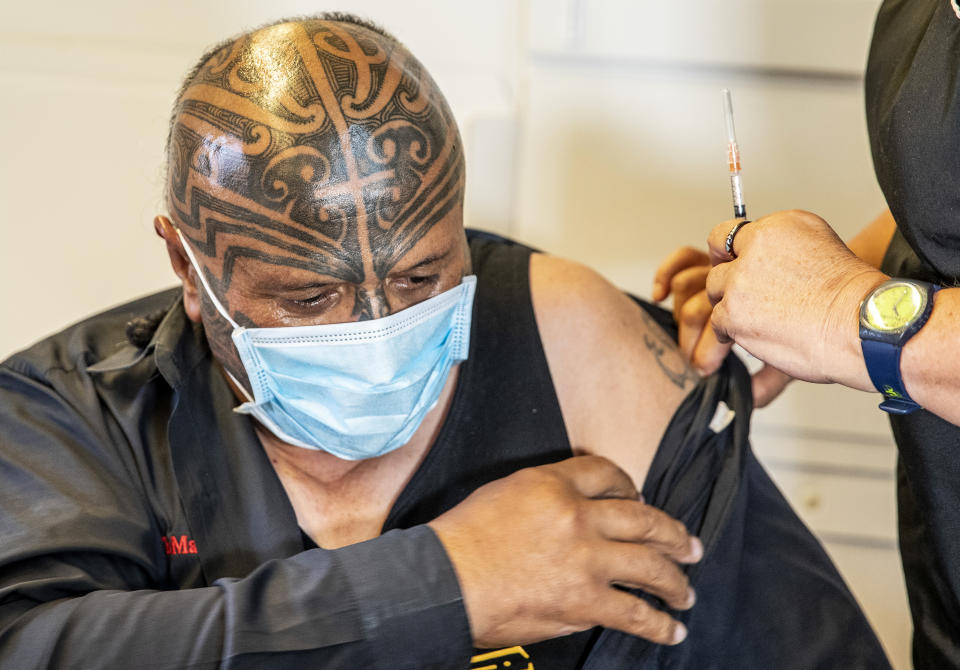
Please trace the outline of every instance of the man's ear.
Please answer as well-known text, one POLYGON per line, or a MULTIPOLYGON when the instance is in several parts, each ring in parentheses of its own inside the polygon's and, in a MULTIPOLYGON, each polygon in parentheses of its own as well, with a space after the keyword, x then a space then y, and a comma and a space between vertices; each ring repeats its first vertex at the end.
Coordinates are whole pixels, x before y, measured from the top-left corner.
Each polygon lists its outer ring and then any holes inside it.
POLYGON ((199 323, 201 319, 201 304, 196 273, 185 251, 181 240, 169 218, 163 215, 158 215, 153 219, 155 233, 165 241, 168 255, 173 269, 182 282, 184 307, 189 320, 199 323))

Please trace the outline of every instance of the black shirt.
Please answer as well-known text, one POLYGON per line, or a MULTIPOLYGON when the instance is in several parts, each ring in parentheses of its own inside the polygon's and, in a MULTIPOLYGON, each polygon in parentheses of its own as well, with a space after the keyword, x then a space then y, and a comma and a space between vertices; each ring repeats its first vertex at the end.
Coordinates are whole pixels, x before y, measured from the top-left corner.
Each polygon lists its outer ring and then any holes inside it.
MULTIPOLYGON (((955 287, 960 279, 960 17, 950 0, 886 0, 879 11, 866 75, 866 110, 876 175, 898 226, 881 268, 892 276, 911 277, 955 287)), ((960 668, 960 428, 922 409, 910 415, 890 417, 899 452, 898 480, 899 540, 914 627, 913 661, 917 669, 960 668)))
POLYGON ((218 668, 223 658, 234 667, 304 667, 373 667, 387 655, 402 661, 393 667, 459 667, 449 661, 469 655, 470 636, 457 582, 440 543, 426 526, 386 534, 374 541, 333 551, 304 551, 293 511, 246 418, 232 412, 232 394, 212 362, 200 330, 188 321, 173 290, 101 314, 4 362, 0 375, 0 667, 218 668), (171 307, 149 346, 139 351, 123 341, 124 323, 161 306, 171 307))
MULTIPOLYGON (((705 541, 706 557, 688 573, 700 597, 694 610, 678 615, 690 628, 690 639, 678 647, 661 647, 618 632, 598 630, 507 650, 473 651, 457 581, 442 547, 424 523, 454 505, 478 486, 522 467, 563 459, 572 455, 534 319, 529 292, 529 249, 475 235, 470 246, 478 279, 470 357, 463 365, 450 410, 436 442, 392 509, 380 538, 335 550, 307 549, 290 504, 246 417, 232 412, 235 401, 209 352, 201 329, 187 320, 175 291, 167 291, 95 316, 4 362, 0 374, 0 667, 190 667, 459 668, 474 667, 535 668, 884 668, 887 661, 854 600, 819 545, 798 520, 749 451, 750 380, 735 356, 691 392, 670 422, 643 488, 645 498, 683 521, 705 541), (132 346, 123 335, 129 319, 160 309, 166 314, 145 347, 132 346), (737 413, 731 424, 715 429, 710 425, 722 401, 737 413)), ((669 315, 645 304, 649 313, 669 328, 669 315)))

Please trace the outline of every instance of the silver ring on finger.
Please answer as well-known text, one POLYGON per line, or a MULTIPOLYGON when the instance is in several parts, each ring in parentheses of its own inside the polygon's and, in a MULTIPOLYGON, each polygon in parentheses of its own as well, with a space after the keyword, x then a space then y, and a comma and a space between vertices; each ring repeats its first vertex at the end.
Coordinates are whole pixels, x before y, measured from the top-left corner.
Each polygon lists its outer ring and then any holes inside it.
POLYGON ((736 235, 743 226, 751 222, 748 220, 738 220, 731 229, 726 238, 725 245, 725 251, 732 259, 736 259, 737 256, 733 249, 734 239, 736 235))

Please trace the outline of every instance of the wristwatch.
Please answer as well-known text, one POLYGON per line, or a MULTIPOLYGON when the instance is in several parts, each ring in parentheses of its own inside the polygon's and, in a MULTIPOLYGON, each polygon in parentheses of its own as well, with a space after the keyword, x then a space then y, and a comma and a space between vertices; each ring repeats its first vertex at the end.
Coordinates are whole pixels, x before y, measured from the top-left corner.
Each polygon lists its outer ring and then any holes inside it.
POLYGON ((926 282, 908 279, 892 279, 882 283, 868 294, 861 304, 859 320, 859 332, 864 359, 871 381, 884 397, 879 408, 893 414, 906 414, 921 408, 906 392, 900 370, 900 359, 903 346, 926 323, 933 308, 933 295, 942 287, 926 282))

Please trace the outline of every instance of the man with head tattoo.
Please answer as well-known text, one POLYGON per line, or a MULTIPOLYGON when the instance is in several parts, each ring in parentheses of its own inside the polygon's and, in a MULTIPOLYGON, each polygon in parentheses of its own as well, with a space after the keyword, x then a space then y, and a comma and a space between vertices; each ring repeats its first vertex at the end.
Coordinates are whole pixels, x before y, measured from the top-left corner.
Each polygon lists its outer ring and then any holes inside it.
POLYGON ((455 121, 439 89, 411 53, 377 26, 349 15, 330 14, 272 24, 218 45, 198 61, 176 99, 168 141, 167 212, 153 222, 182 286, 99 314, 7 360, 0 369, 0 660, 2 667, 348 667, 435 668, 885 667, 884 655, 842 581, 748 451, 749 378, 735 357, 709 379, 696 376, 676 350, 663 313, 624 294, 584 267, 463 227, 464 156, 455 121))

